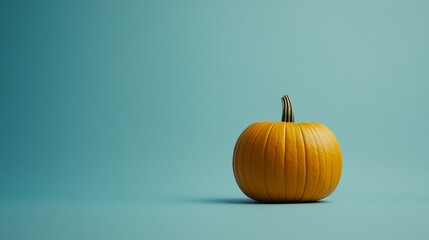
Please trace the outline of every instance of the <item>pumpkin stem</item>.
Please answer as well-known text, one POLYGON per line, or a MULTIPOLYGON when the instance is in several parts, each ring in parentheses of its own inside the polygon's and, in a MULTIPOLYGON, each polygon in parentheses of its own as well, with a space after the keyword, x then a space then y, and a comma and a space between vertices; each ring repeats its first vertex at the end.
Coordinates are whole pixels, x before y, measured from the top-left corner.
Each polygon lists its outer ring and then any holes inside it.
POLYGON ((282 116, 282 121, 285 122, 294 122, 294 115, 293 111, 292 104, 288 95, 284 95, 282 98, 283 111, 282 116))

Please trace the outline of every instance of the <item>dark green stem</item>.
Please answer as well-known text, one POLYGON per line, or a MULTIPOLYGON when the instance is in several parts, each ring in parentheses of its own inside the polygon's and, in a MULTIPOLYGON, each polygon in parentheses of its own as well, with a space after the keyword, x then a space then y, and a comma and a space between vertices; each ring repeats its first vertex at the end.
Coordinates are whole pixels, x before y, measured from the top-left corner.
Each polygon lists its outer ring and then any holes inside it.
POLYGON ((282 98, 283 111, 282 116, 282 121, 285 122, 294 122, 294 115, 293 111, 292 104, 288 95, 284 95, 282 98))

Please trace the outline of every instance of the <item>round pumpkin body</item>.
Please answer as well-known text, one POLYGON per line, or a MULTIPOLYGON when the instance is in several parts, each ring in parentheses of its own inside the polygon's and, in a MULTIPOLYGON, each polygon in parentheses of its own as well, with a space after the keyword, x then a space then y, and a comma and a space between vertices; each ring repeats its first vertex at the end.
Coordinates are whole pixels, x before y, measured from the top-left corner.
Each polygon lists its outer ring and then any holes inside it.
POLYGON ((339 183, 342 167, 342 156, 338 142, 334 134, 325 126, 319 123, 270 122, 257 122, 246 128, 237 141, 233 156, 233 169, 236 181, 244 194, 255 200, 263 202, 303 202, 316 201, 326 197, 332 193, 339 183))

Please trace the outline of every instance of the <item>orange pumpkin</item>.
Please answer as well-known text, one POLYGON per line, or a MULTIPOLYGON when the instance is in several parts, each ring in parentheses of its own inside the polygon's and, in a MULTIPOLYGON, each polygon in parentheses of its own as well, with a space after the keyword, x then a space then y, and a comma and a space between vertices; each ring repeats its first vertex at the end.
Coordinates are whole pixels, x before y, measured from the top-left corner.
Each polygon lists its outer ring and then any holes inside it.
POLYGON ((340 179, 342 167, 342 156, 338 142, 334 134, 325 126, 319 123, 294 123, 294 116, 290 98, 286 95, 282 98, 283 108, 282 122, 260 122, 254 123, 245 129, 238 139, 234 150, 233 161, 233 169, 236 181, 244 194, 255 200, 265 202, 304 202, 320 200, 330 195, 336 188, 340 179))

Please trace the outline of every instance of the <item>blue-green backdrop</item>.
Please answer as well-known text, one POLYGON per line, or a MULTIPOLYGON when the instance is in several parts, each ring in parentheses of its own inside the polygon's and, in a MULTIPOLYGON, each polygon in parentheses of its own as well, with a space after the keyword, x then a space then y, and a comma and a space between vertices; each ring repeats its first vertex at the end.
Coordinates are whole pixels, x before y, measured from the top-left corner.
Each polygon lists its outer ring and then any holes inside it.
POLYGON ((429 130, 428 120, 429 66, 429 2, 416 0, 400 1, 119 1, 9 1, 0 1, 0 238, 5 239, 223 239, 240 238, 255 239, 280 237, 345 239, 380 238, 429 238, 426 226, 429 221, 429 186, 427 149, 429 130), (237 136, 250 124, 257 121, 280 121, 281 96, 288 92, 293 102, 297 121, 317 121, 325 124, 337 135, 343 154, 343 176, 336 192, 325 201, 317 204, 267 205, 251 204, 237 187, 232 172, 232 153, 237 136))

